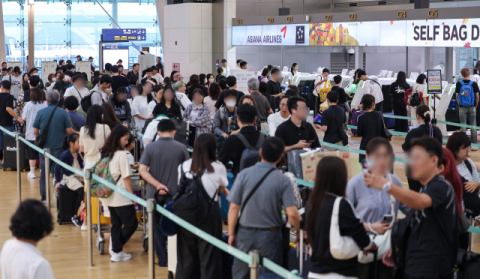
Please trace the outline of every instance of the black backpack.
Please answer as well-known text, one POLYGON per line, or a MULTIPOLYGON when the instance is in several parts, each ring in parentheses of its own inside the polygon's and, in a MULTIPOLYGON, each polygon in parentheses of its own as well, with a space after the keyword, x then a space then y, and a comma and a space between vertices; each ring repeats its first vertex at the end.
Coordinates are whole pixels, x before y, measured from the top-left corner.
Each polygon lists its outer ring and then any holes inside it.
POLYGON ((259 138, 255 147, 252 147, 246 138, 240 133, 236 134, 236 135, 244 145, 246 148, 242 153, 240 162, 239 171, 252 166, 256 164, 259 161, 260 155, 259 151, 262 145, 264 138, 264 136, 261 132, 259 138))
POLYGON ((173 212, 179 217, 193 225, 198 226, 206 221, 208 217, 210 208, 215 203, 214 200, 217 194, 218 190, 214 193, 213 197, 209 197, 205 189, 201 180, 201 176, 193 175, 193 178, 187 178, 183 169, 183 163, 181 166, 181 180, 177 192, 173 198, 173 212))
POLYGON ((421 103, 420 95, 418 91, 417 91, 413 93, 412 93, 410 101, 410 106, 415 107, 420 105, 421 103))
POLYGON ((92 95, 96 93, 101 94, 101 93, 95 91, 91 93, 88 96, 84 97, 81 101, 81 106, 84 112, 88 112, 88 109, 92 106, 92 102, 91 99, 92 95))

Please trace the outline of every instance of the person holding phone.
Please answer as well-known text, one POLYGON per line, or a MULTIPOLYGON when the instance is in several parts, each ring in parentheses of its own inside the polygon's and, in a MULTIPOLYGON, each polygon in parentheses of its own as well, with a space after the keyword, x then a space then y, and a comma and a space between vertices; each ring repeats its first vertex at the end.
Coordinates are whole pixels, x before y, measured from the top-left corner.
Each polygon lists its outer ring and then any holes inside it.
MULTIPOLYGON (((357 217, 362 221, 366 231, 370 234, 383 234, 388 231, 395 220, 399 207, 404 214, 410 209, 395 199, 391 199, 390 195, 382 191, 378 191, 364 183, 363 172, 351 178, 347 185, 345 197, 352 203, 357 217)), ((390 167, 394 158, 393 148, 387 140, 380 137, 371 139, 366 148, 366 160, 362 162, 363 170, 367 172, 365 164, 371 169, 375 169, 384 174, 387 180, 396 185, 402 185, 400 179, 394 174, 390 173, 390 167)), ((378 273, 379 279, 387 279, 392 278, 393 273, 393 269, 384 265, 380 256, 378 257, 377 263, 359 264, 360 274, 360 279, 374 278, 375 266, 376 264, 378 273)))

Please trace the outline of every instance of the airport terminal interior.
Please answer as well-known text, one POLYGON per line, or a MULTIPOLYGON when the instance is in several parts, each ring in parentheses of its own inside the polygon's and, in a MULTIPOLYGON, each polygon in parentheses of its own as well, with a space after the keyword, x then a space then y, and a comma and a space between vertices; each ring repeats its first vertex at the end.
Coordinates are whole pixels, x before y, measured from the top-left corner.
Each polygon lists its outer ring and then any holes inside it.
MULTIPOLYGON (((59 83, 59 70, 67 85, 79 78, 95 84, 112 104, 117 93, 102 87, 104 76, 124 76, 129 98, 132 86, 141 92, 152 79, 163 87, 150 86, 149 100, 156 98, 157 89, 165 93, 171 86, 176 100, 183 83, 187 88, 180 94, 191 100, 181 113, 197 109, 194 99, 197 86, 208 94, 210 84, 235 76, 235 89, 248 95, 254 80, 267 83, 276 108, 269 104, 273 114, 281 110, 280 100, 293 84, 309 110, 305 121, 313 129, 322 145, 328 129, 321 122, 321 116, 329 107, 328 90, 321 91, 320 87, 331 89, 340 78, 339 88, 346 92, 345 123, 341 124, 348 137, 348 146, 338 146, 338 141, 332 143, 339 157, 346 162, 349 178, 364 172, 358 158, 362 137, 357 135, 357 113, 362 110, 362 97, 373 94, 369 88, 379 86, 375 109, 383 114, 384 127, 392 133, 391 142, 395 158, 391 170, 400 180, 404 189, 410 188, 406 170, 408 155, 402 147, 409 132, 419 127, 416 111, 410 104, 398 115, 395 93, 408 94, 393 86, 400 74, 408 87, 417 88, 420 78, 424 97, 419 97, 421 104, 427 105, 426 115, 436 121, 435 125, 441 133, 444 148, 451 135, 462 131, 473 141, 468 154, 471 161, 480 166, 480 154, 477 134, 480 124, 480 114, 477 109, 468 117, 460 113, 465 103, 459 101, 456 92, 463 89, 465 79, 473 90, 480 85, 480 0, 397 0, 393 1, 349 0, 29 0, 1 0, 0 45, 0 62, 7 62, 1 79, 21 88, 20 95, 34 88, 25 77, 39 76, 48 102, 52 89, 45 84, 59 83), (278 74, 278 92, 270 91, 273 70, 278 74), (11 76, 18 77, 17 66, 24 80, 15 85, 11 76), (407 125, 406 130, 397 130, 400 120, 407 125)), ((102 216, 99 230, 97 197, 92 203, 92 227, 82 230, 69 220, 57 221, 60 210, 52 173, 48 179, 46 204, 53 217, 54 230, 38 242, 38 249, 50 265, 55 278, 149 278, 174 279, 181 252, 177 250, 177 240, 167 239, 168 263, 161 264, 151 244, 158 240, 148 233, 157 229, 148 227, 146 210, 137 202, 138 227, 122 250, 132 256, 130 260, 115 262, 109 249, 111 220, 102 216)), ((25 142, 17 142, 3 128, 3 162, 0 176, 0 248, 12 238, 11 219, 21 201, 29 199, 40 200, 40 163, 36 163, 35 178, 30 177, 28 161, 24 159, 25 142)), ((294 265, 283 265, 270 262, 270 269, 277 277, 262 277, 261 269, 250 266, 251 273, 244 276, 224 274, 214 278, 375 278, 372 273, 353 276, 323 277, 320 271, 322 262, 314 264, 317 269, 308 270, 313 252, 307 237, 299 243, 290 235, 290 244, 294 265)), ((229 200, 222 196, 221 202, 223 240, 198 231, 191 234, 217 248, 222 245, 222 256, 254 260, 248 252, 237 250, 228 245, 230 226, 229 200)), ((148 134, 138 126, 138 119, 148 124, 158 106, 166 101, 161 97, 147 116, 137 117, 148 105, 133 102, 130 118, 138 127, 133 127, 122 121, 135 138, 135 162, 139 161, 147 149, 142 140, 148 134)), ((296 162, 300 177, 292 175, 305 203, 299 206, 298 212, 304 211, 315 184, 315 173, 308 180, 301 160, 296 162)), ((473 220, 468 234, 469 248, 480 262, 480 222, 473 220)), ((231 192, 232 181, 241 175, 230 163, 225 166, 231 192)), ((266 138, 276 136, 263 128, 267 121, 258 114, 255 120, 266 138)), ((189 119, 180 117, 190 133, 199 133, 200 127, 189 119)), ((224 136, 211 129, 216 119, 208 119, 208 134, 214 134, 216 145, 224 136)), ((4 279, 53 278, 45 277, 9 277, 0 262, 0 274, 4 279)), ((452 273, 443 278, 473 278, 460 276, 459 265, 455 265, 452 273)), ((146 189, 146 178, 136 172, 136 181, 146 189)), ((473 92, 472 106, 478 106, 479 92, 473 92)), ((228 107, 227 90, 221 96, 223 107, 228 107)), ((192 143, 185 142, 190 156, 194 152, 192 143)), ((223 268, 232 271, 232 263, 223 261, 223 268)), ((25 133, 12 126, 12 131, 23 138, 25 133)), ((480 179, 475 175, 478 182, 475 198, 479 200, 480 179)), ((409 273, 406 278, 431 278, 409 273)), ((0 98, 0 109, 8 109, 4 102, 5 98, 0 98)), ((80 94, 78 106, 82 108, 85 97, 80 94)), ((228 112, 228 128, 235 113, 228 112)), ((260 253, 260 265, 268 265, 260 253)), ((290 216, 287 209, 282 209, 283 217, 290 216)), ((143 200, 146 194, 141 191, 137 198, 143 200)), ((88 209, 86 191, 83 205, 88 209)), ((21 116, 17 102, 14 111, 21 116)), ((405 214, 399 213, 398 220, 406 218, 405 214)), ((431 198, 429 207, 436 206, 431 198)))

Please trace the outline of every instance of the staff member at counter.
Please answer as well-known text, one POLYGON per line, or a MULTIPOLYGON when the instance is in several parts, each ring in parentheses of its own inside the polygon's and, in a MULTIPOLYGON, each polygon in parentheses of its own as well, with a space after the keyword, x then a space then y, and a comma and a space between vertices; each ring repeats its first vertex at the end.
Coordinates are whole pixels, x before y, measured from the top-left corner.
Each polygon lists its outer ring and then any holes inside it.
POLYGON ((290 67, 290 72, 288 78, 288 84, 291 85, 292 85, 293 82, 295 77, 298 76, 298 69, 299 67, 297 63, 293 63, 291 69, 290 67))

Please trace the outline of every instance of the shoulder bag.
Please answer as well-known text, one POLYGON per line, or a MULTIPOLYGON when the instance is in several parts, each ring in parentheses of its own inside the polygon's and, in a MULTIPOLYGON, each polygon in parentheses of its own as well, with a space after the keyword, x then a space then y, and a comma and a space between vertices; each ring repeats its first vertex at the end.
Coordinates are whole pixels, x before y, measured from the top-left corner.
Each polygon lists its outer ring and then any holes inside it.
POLYGON ((386 126, 384 122, 383 114, 380 111, 379 113, 381 117, 384 130, 385 135, 387 140, 391 141, 392 139, 392 135, 391 133, 386 126))
POLYGON ((246 205, 255 192, 257 191, 259 187, 271 172, 272 172, 276 169, 272 168, 274 169, 270 169, 259 181, 251 191, 245 199, 241 206, 238 217, 237 222, 235 229, 235 235, 236 233, 237 235, 240 224, 240 220, 244 209, 246 205))
POLYGON ((330 229, 329 236, 330 252, 333 258, 340 260, 345 260, 357 257, 359 253, 362 253, 362 251, 353 238, 349 236, 341 236, 340 232, 339 223, 339 211, 340 203, 343 198, 341 197, 336 197, 333 208, 331 219, 330 229))
POLYGON ((39 134, 36 138, 35 141, 35 145, 40 148, 43 148, 46 142, 49 126, 56 110, 58 107, 59 106, 55 106, 49 118, 48 122, 46 126, 39 134))
MULTIPOLYGON (((374 234, 369 235, 370 239, 378 246, 377 253, 378 257, 382 258, 385 253, 391 248, 391 228, 382 235, 374 234)), ((358 262, 364 264, 370 263, 374 261, 374 256, 371 252, 365 256, 362 250, 358 255, 358 262)), ((395 216, 395 198, 390 194, 390 200, 391 214, 394 218, 395 216)), ((391 176, 389 173, 390 184, 392 183, 391 176)), ((395 217, 391 223, 391 226, 395 221, 395 217)))

